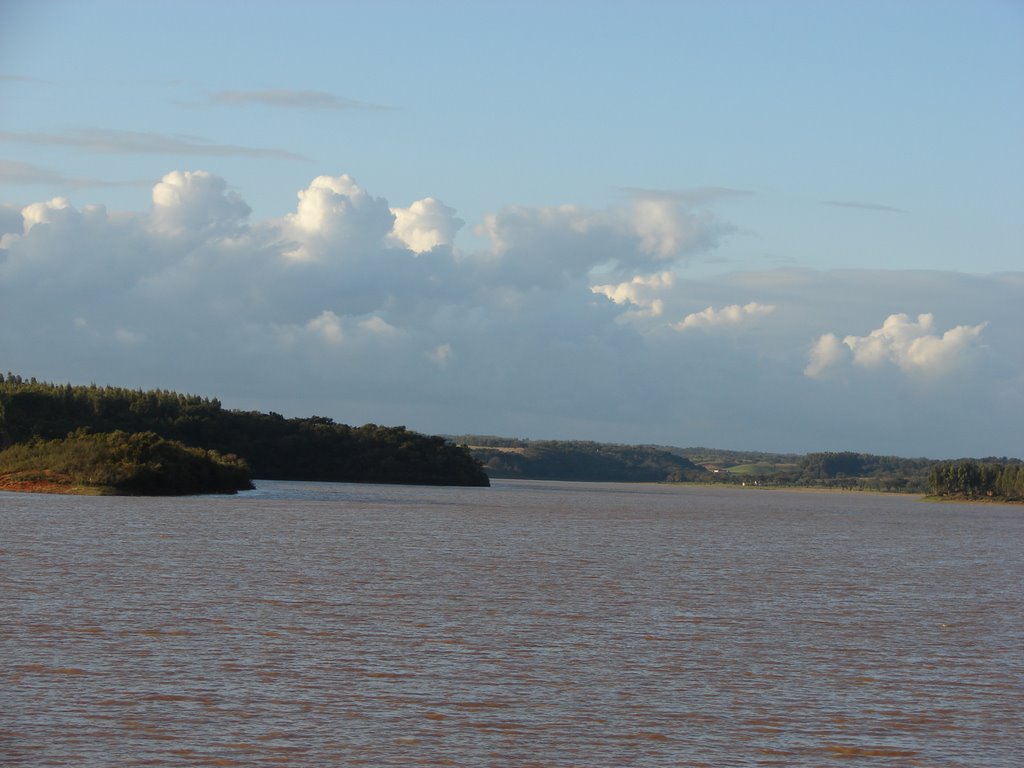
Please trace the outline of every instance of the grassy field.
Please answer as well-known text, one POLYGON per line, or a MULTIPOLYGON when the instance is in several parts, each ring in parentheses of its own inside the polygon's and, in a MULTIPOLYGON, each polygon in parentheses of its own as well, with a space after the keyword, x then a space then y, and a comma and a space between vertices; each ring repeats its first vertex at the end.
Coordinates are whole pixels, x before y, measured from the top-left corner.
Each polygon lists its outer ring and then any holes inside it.
POLYGON ((799 465, 790 463, 784 464, 780 464, 762 463, 755 463, 741 464, 730 467, 726 467, 721 470, 734 475, 770 475, 782 472, 799 471, 799 465))

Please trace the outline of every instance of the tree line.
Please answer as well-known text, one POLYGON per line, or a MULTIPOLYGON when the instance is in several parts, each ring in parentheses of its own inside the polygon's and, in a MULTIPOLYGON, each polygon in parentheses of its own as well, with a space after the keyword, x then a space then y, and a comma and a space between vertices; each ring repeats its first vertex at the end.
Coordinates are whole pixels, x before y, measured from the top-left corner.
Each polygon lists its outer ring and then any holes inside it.
POLYGON ((929 474, 929 492, 936 496, 959 497, 969 499, 986 497, 1014 501, 1024 501, 1024 464, 1018 462, 964 459, 956 461, 942 462, 933 466, 929 474))
POLYGON ((279 414, 224 409, 219 400, 163 390, 135 390, 111 386, 52 384, 10 374, 0 377, 0 449, 34 439, 60 439, 82 427, 95 432, 155 433, 163 438, 226 455, 235 454, 245 460, 256 478, 356 482, 484 486, 490 484, 486 474, 465 448, 440 437, 419 434, 402 426, 390 427, 369 424, 354 428, 325 417, 285 418, 279 414))
POLYGON ((813 452, 798 458, 795 464, 779 472, 774 479, 775 484, 808 487, 841 488, 898 492, 924 493, 927 488, 927 474, 936 461, 924 458, 909 458, 844 451, 840 452, 813 452))
POLYGON ((1024 465, 1017 459, 989 459, 948 462, 925 458, 909 458, 844 451, 791 454, 649 445, 633 446, 580 441, 540 441, 492 436, 463 435, 454 439, 470 446, 470 450, 492 476, 506 478, 612 481, 681 482, 860 490, 980 497, 989 495, 1014 500, 1021 499, 1020 483, 1024 481, 1024 465))

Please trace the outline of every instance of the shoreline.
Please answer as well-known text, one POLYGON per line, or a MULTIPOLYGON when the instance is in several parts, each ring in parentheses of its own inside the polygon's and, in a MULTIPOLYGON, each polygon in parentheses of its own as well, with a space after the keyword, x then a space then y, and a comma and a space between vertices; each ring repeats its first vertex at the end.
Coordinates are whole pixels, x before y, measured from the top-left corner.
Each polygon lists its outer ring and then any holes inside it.
POLYGON ((808 486, 748 485, 720 483, 694 483, 665 483, 677 487, 696 486, 714 488, 731 488, 739 490, 835 494, 873 494, 902 497, 917 497, 916 501, 931 503, 988 504, 1010 506, 1024 506, 1024 500, 1010 500, 992 497, 972 497, 938 496, 920 492, 910 492, 890 491, 867 488, 833 488, 808 486))
POLYGON ((1024 505, 1024 499, 1020 500, 1009 500, 1004 498, 988 497, 967 497, 925 495, 919 500, 932 503, 955 503, 978 504, 987 504, 1009 506, 1017 506, 1024 505))
POLYGON ((865 488, 833 488, 825 487, 803 486, 763 485, 711 482, 686 482, 682 483, 665 483, 663 484, 678 487, 689 487, 726 488, 740 490, 804 493, 831 493, 858 494, 868 493, 903 497, 922 496, 920 492, 912 492, 889 491, 865 488))
MULTIPOLYGON (((917 497, 917 501, 926 503, 981 504, 1008 506, 1024 506, 1024 500, 1019 501, 988 497, 970 497, 936 496, 917 492, 909 493, 862 488, 834 488, 803 486, 780 486, 720 483, 684 482, 649 483, 643 482, 631 483, 619 481, 615 484, 642 486, 647 485, 657 485, 683 489, 688 488, 716 488, 740 490, 800 493, 843 494, 875 494, 902 497, 917 497)), ((31 493, 58 495, 101 496, 130 495, 118 493, 116 489, 106 486, 92 486, 75 483, 68 478, 52 476, 47 472, 43 478, 33 472, 19 477, 19 473, 0 474, 0 492, 31 493)), ((499 482, 510 478, 496 478, 499 482)), ((575 482, 571 481, 552 481, 557 482, 575 482)))
POLYGON ((10 492, 39 493, 58 495, 72 495, 89 496, 114 495, 111 488, 101 486, 90 486, 72 482, 68 479, 57 476, 45 476, 41 477, 35 473, 22 476, 17 473, 0 474, 0 491, 10 492))

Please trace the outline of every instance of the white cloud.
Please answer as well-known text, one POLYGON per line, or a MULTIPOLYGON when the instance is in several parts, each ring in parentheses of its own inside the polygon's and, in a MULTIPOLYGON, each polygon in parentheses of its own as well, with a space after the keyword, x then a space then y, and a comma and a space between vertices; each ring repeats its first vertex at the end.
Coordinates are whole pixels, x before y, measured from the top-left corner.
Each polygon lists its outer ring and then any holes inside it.
POLYGON ((935 327, 934 315, 927 313, 919 314, 914 321, 905 313, 889 315, 880 327, 863 336, 847 335, 842 342, 850 354, 843 353, 834 334, 826 334, 819 338, 810 354, 810 363, 805 370, 808 376, 818 377, 827 369, 839 363, 851 354, 853 363, 864 368, 878 368, 890 363, 905 372, 938 375, 945 374, 966 363, 966 356, 981 335, 987 323, 972 326, 958 325, 940 335, 932 333, 935 327))
POLYGON ((455 215, 455 210, 432 198, 428 197, 415 202, 407 208, 390 208, 395 218, 392 237, 396 242, 414 252, 419 253, 428 251, 440 245, 447 246, 453 245, 456 233, 465 223, 455 215))
POLYGON ((662 272, 649 275, 638 275, 628 281, 616 284, 596 285, 591 287, 592 291, 606 296, 617 304, 633 304, 639 306, 647 306, 651 301, 650 292, 673 286, 674 280, 672 273, 668 272, 662 272))
POLYGON ((735 304, 716 309, 710 306, 701 311, 689 314, 673 326, 676 330, 683 331, 696 328, 709 328, 725 326, 735 326, 743 324, 754 318, 772 313, 777 308, 773 305, 750 302, 744 305, 735 304))
POLYGON ((898 363, 902 368, 941 373, 956 367, 964 361, 962 356, 971 348, 975 340, 979 338, 987 323, 981 323, 974 326, 957 326, 943 333, 941 337, 930 335, 922 336, 914 339, 906 350, 899 358, 898 363))
POLYGON ((336 346, 340 344, 344 341, 344 334, 342 328, 341 319, 333 311, 325 310, 307 323, 306 329, 312 333, 320 337, 325 343, 336 346))
POLYGON ((70 202, 66 198, 56 197, 49 201, 35 203, 25 206, 21 211, 23 222, 23 231, 26 235, 33 227, 39 224, 50 224, 60 222, 76 221, 79 217, 79 212, 71 206, 70 202))
POLYGON ((644 316, 655 317, 662 315, 664 308, 663 299, 656 297, 658 293, 672 287, 675 281, 672 273, 666 271, 649 275, 638 275, 627 281, 615 284, 592 285, 591 292, 605 296, 618 305, 631 305, 637 308, 630 313, 630 317, 644 316))
POLYGON ((233 235, 240 231, 251 211, 249 207, 236 192, 228 190, 226 180, 205 171, 185 172, 176 171, 167 174, 153 187, 152 196, 153 207, 152 218, 153 226, 159 232, 171 235, 191 234, 208 235, 233 235))
POLYGON ((488 256, 498 263, 500 272, 513 282, 521 284, 525 281, 548 285, 583 278, 592 273, 614 271, 628 274, 647 268, 664 268, 694 254, 714 248, 721 234, 727 230, 707 212, 694 212, 676 200, 664 198, 636 198, 630 205, 593 209, 570 205, 537 208, 509 207, 487 216, 475 231, 491 241, 488 256))
POLYGON ((307 188, 298 192, 298 204, 296 212, 286 217, 292 234, 301 245, 289 253, 291 257, 301 259, 315 258, 347 250, 379 249, 393 229, 395 218, 384 198, 372 198, 348 175, 315 177, 307 188))
POLYGON ((659 260, 674 259, 695 248, 713 245, 716 234, 715 227, 708 215, 696 215, 687 211, 676 201, 664 198, 639 198, 633 202, 630 226, 639 238, 641 250, 659 260))
POLYGON ((381 317, 374 315, 358 323, 360 328, 377 337, 395 337, 401 333, 399 329, 385 321, 381 317))
POLYGON ((292 347, 298 344, 307 345, 311 343, 314 348, 321 348, 325 345, 335 347, 342 345, 345 341, 345 334, 343 326, 343 319, 331 310, 324 310, 303 324, 290 323, 286 324, 271 323, 270 328, 274 338, 285 347, 292 347))
MULTIPOLYGON (((491 240, 493 253, 498 256, 503 256, 514 250, 525 250, 532 246, 543 246, 547 239, 562 239, 583 238, 596 231, 609 234, 615 227, 610 217, 605 214, 570 205, 538 208, 509 207, 497 213, 487 215, 477 231, 491 240)), ((593 259, 583 259, 592 264, 593 259)))
POLYGON ((838 363, 849 355, 849 350, 844 347, 836 335, 832 333, 826 333, 819 337, 813 346, 809 354, 809 362, 803 372, 810 378, 820 378, 825 374, 826 370, 838 363))

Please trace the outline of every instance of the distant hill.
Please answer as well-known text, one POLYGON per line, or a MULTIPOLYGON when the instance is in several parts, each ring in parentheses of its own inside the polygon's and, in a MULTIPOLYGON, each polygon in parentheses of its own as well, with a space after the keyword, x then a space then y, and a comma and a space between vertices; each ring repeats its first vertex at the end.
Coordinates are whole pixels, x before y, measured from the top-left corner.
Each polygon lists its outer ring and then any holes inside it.
POLYGON ((610 444, 581 441, 511 441, 506 445, 495 444, 485 445, 471 436, 455 438, 461 444, 466 444, 474 458, 479 461, 490 476, 497 478, 518 478, 583 481, 650 482, 684 482, 697 479, 706 472, 686 458, 658 448, 610 444))
POLYGON ((802 487, 918 493, 945 496, 1012 498, 1019 477, 1024 478, 1024 470, 1003 472, 1001 468, 1024 466, 1018 459, 996 458, 947 462, 923 458, 907 458, 848 452, 816 452, 802 455, 706 448, 647 445, 634 446, 578 441, 541 441, 485 435, 460 435, 451 439, 465 445, 493 478, 508 478, 604 481, 694 482, 775 487, 802 487), (956 474, 947 468, 955 463, 956 474), (944 468, 936 475, 935 468, 944 468))
POLYGON ((287 419, 279 414, 225 410, 218 400, 160 390, 143 391, 114 387, 58 385, 12 375, 0 376, 0 449, 38 439, 60 439, 81 428, 97 433, 154 433, 162 438, 223 455, 234 454, 245 460, 256 478, 407 484, 489 486, 489 478, 467 450, 443 438, 423 435, 400 427, 387 427, 370 424, 355 428, 321 417, 287 419))

